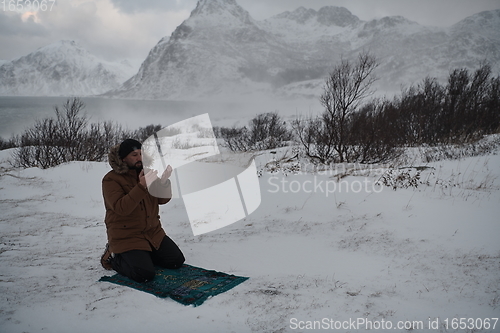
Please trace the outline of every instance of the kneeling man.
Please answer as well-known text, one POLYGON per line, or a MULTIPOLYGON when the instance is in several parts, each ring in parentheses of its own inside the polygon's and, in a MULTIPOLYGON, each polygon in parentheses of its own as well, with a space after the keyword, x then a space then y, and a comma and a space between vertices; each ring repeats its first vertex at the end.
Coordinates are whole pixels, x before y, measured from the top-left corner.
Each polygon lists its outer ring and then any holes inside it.
POLYGON ((155 275, 154 265, 172 269, 181 267, 185 260, 183 254, 176 244, 167 236, 160 223, 159 205, 169 203, 171 196, 171 184, 169 178, 173 170, 169 165, 159 179, 156 171, 150 171, 145 176, 142 163, 141 143, 132 139, 127 139, 120 144, 111 148, 108 158, 112 170, 105 175, 102 181, 102 188, 106 213, 105 219, 108 241, 105 252, 101 258, 101 265, 108 270, 113 270, 138 282, 145 282, 153 279, 155 275), (166 193, 162 198, 153 197, 148 191, 147 184, 155 188, 153 193, 166 193))

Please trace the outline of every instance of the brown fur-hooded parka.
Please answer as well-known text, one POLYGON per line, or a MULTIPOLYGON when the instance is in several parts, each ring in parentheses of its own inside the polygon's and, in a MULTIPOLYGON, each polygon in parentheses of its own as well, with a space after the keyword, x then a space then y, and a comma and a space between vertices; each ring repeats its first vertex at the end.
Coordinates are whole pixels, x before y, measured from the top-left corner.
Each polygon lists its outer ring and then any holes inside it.
MULTIPOLYGON (((157 198, 149 194, 148 190, 139 183, 137 171, 128 167, 118 154, 119 145, 111 148, 108 156, 108 160, 112 170, 105 175, 102 181, 102 188, 106 212, 105 221, 110 252, 121 253, 132 250, 147 250, 158 249, 165 234, 160 222, 159 205, 167 203, 170 199, 157 198)), ((166 190, 171 193, 170 183, 169 181, 166 190)))

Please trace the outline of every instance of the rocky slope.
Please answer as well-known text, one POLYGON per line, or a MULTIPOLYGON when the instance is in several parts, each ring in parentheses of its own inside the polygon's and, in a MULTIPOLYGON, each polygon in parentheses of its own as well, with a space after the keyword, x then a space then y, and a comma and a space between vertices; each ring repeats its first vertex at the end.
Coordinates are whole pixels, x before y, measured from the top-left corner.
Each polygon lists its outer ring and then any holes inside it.
POLYGON ((23 57, 0 64, 0 95, 9 96, 69 96, 73 95, 80 96, 101 94, 109 90, 117 88, 134 73, 130 72, 132 68, 128 63, 111 63, 98 59, 73 41, 60 41, 39 49, 23 57))
POLYGON ((324 78, 332 67, 342 58, 349 58, 364 50, 368 50, 376 55, 380 63, 377 87, 383 91, 397 91, 403 86, 418 82, 428 75, 444 80, 451 69, 459 67, 477 68, 481 61, 486 60, 492 64, 494 71, 500 70, 500 35, 494 32, 500 31, 500 11, 483 12, 469 17, 449 28, 426 27, 399 16, 390 17, 364 22, 343 7, 323 7, 317 11, 301 7, 291 12, 285 12, 263 21, 256 21, 233 0, 200 0, 188 19, 183 22, 173 33, 170 38, 164 38, 153 48, 136 75, 119 88, 107 94, 115 97, 184 99, 234 95, 239 96, 264 92, 276 95, 315 95, 320 92, 324 78))

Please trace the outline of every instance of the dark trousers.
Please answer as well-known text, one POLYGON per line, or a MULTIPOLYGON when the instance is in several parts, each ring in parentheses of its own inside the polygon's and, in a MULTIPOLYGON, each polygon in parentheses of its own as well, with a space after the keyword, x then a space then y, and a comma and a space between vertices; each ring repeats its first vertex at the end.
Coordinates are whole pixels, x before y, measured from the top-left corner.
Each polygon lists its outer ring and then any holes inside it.
POLYGON ((117 253, 111 261, 114 270, 120 274, 128 277, 137 282, 145 282, 153 279, 155 275, 154 265, 155 265, 171 269, 175 269, 181 267, 185 260, 184 255, 175 243, 167 236, 165 236, 158 250, 153 249, 153 251, 133 250, 118 254, 117 253))

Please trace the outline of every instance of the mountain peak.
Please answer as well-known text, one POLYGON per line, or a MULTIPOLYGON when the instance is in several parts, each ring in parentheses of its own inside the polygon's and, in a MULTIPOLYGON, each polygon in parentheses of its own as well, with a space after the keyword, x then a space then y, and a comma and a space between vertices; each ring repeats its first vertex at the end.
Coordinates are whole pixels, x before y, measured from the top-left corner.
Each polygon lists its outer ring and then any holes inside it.
POLYGON ((319 9, 317 14, 317 18, 318 22, 328 26, 334 25, 344 27, 356 24, 360 21, 358 17, 354 15, 347 9, 343 7, 330 6, 326 6, 319 9))
POLYGON ((313 9, 307 9, 304 7, 300 7, 291 12, 290 11, 286 11, 282 13, 275 16, 275 18, 282 19, 289 19, 295 21, 295 22, 303 24, 310 19, 316 16, 317 12, 313 9))
MULTIPOLYGON (((329 6, 317 10, 300 7, 293 11, 283 13, 262 21, 255 21, 233 0, 200 0, 189 18, 178 27, 169 39, 163 39, 152 49, 137 74, 124 83, 120 88, 108 93, 108 96, 132 98, 171 99, 186 99, 239 94, 248 95, 258 91, 271 91, 288 96, 317 94, 323 80, 337 60, 347 57, 352 57, 365 48, 382 60, 381 71, 384 75, 377 85, 387 91, 397 91, 399 86, 414 82, 428 75, 445 76, 450 68, 466 67, 480 57, 484 58, 483 47, 487 46, 491 61, 498 59, 497 44, 486 44, 482 29, 476 38, 469 38, 463 42, 442 29, 427 28, 400 16, 385 17, 367 22, 362 21, 345 8, 329 6), (463 61, 460 55, 468 53, 472 55, 463 61), (471 49, 480 50, 472 54, 471 49)), ((474 20, 474 28, 483 21, 496 21, 495 13, 484 13, 474 20)), ((499 29, 489 29, 494 33, 499 29)))
POLYGON ((249 13, 245 10, 234 0, 199 0, 195 9, 191 13, 191 17, 206 17, 227 16, 235 18, 242 19, 245 21, 249 21, 250 17, 249 13))
POLYGON ((76 41, 72 40, 60 40, 42 47, 37 50, 40 51, 47 51, 63 49, 83 49, 76 41))
POLYGON ((294 21, 301 24, 304 24, 309 21, 316 21, 320 24, 326 26, 334 26, 345 27, 356 24, 360 21, 358 17, 352 14, 350 11, 343 7, 330 6, 326 6, 321 8, 317 11, 313 9, 307 9, 302 6, 291 12, 287 11, 273 17, 277 19, 286 19, 294 21))
POLYGON ((500 9, 496 9, 498 10, 485 11, 474 14, 470 16, 469 16, 456 24, 456 25, 465 24, 463 23, 471 24, 469 23, 479 24, 483 24, 486 22, 492 22, 497 23, 500 19, 500 9))
POLYGON ((21 59, 26 57, 31 60, 35 58, 44 59, 51 61, 58 58, 58 61, 63 61, 66 59, 84 58, 88 60, 94 60, 95 56, 91 54, 74 40, 60 40, 53 43, 46 45, 27 55, 20 58, 21 59))
POLYGON ((481 31, 482 33, 486 33, 492 37, 498 37, 498 30, 500 26, 500 8, 499 10, 485 11, 472 15, 464 19, 452 26, 452 30, 457 31, 461 30, 466 31, 472 30, 481 31))

